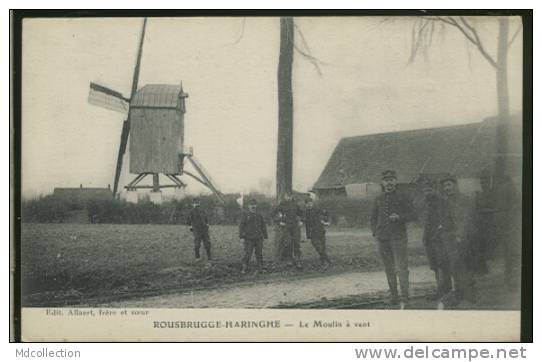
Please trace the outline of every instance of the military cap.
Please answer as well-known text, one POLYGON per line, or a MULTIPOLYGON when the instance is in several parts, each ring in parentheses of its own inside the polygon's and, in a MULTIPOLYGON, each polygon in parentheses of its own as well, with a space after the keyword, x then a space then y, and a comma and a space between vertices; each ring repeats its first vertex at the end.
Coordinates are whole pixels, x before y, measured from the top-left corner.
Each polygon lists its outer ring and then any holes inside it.
POLYGON ((440 183, 442 184, 448 181, 450 181, 454 183, 457 183, 457 180, 455 176, 451 174, 446 174, 440 179, 440 183))
POLYGON ((312 198, 308 197, 305 199, 305 203, 314 202, 314 200, 312 198))
POLYGON ((431 187, 431 188, 435 186, 435 181, 430 178, 426 177, 419 179, 419 184, 423 187, 431 187))
POLYGON ((391 178, 397 178, 397 175, 395 171, 393 170, 386 170, 382 172, 382 179, 391 178))
POLYGON ((248 202, 249 205, 257 205, 257 203, 256 199, 250 199, 248 202))
POLYGON ((195 198, 192 198, 192 202, 195 203, 199 203, 200 201, 201 200, 197 197, 193 197, 195 198))

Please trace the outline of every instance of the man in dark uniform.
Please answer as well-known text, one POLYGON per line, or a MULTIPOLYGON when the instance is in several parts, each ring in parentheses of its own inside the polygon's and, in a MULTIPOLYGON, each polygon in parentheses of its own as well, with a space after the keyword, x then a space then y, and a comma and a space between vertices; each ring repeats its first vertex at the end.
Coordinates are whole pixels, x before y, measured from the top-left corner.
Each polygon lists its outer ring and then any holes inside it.
POLYGON ((521 233, 522 221, 522 204, 521 195, 514 185, 512 179, 508 176, 502 176, 496 180, 495 191, 496 198, 495 203, 495 213, 496 237, 497 243, 502 249, 504 260, 504 281, 507 288, 511 291, 518 291, 521 280, 521 247, 522 237, 521 233))
POLYGON ((476 192, 474 204, 475 210, 473 217, 475 226, 472 237, 471 255, 467 261, 467 267, 474 273, 483 275, 488 273, 487 261, 488 255, 488 250, 491 250, 491 247, 495 248, 496 244, 495 202, 497 198, 495 193, 492 188, 491 175, 488 170, 483 170, 480 175, 480 181, 481 191, 476 192))
POLYGON ((194 198, 192 204, 193 207, 189 214, 188 219, 188 224, 194 236, 194 247, 195 255, 196 259, 200 260, 200 248, 202 243, 203 243, 207 256, 207 260, 211 260, 211 247, 209 233, 209 228, 207 216, 205 212, 201 209, 200 205, 200 201, 198 198, 194 198))
POLYGON ((457 186, 457 181, 455 177, 451 175, 447 175, 441 179, 444 196, 445 206, 441 222, 441 241, 443 257, 448 263, 453 281, 454 293, 450 293, 442 299, 444 303, 451 304, 457 303, 465 298, 471 301, 475 300, 474 293, 473 278, 466 266, 471 249, 470 240, 472 221, 473 206, 470 200, 459 193, 457 186))
POLYGON ((248 208, 248 212, 244 213, 239 224, 239 238, 243 241, 244 249, 244 256, 242 262, 242 273, 245 274, 248 270, 248 268, 253 251, 255 251, 257 264, 257 272, 259 273, 263 272, 263 257, 262 253, 264 240, 268 239, 267 229, 263 216, 257 213, 257 202, 253 199, 249 201, 248 208))
POLYGON ((379 195, 375 200, 372 212, 371 223, 372 234, 377 240, 380 254, 383 261, 391 295, 391 303, 396 304, 401 300, 401 308, 404 308, 408 302, 409 292, 409 278, 406 223, 416 219, 416 215, 412 203, 408 197, 397 190, 397 179, 396 172, 392 170, 387 170, 382 173, 382 180, 383 194, 379 195), (397 288, 397 278, 398 276, 401 292, 401 299, 399 299, 399 294, 397 288))
POLYGON ((437 291, 436 298, 439 299, 448 294, 452 289, 452 281, 450 273, 449 263, 443 250, 441 234, 442 228, 443 216, 446 206, 444 201, 437 193, 435 182, 429 179, 425 179, 421 182, 424 195, 424 205, 422 218, 423 226, 423 236, 422 238, 429 264, 430 269, 434 271, 437 287, 437 291))
POLYGON ((303 212, 293 197, 291 193, 287 193, 283 201, 281 201, 277 208, 276 213, 282 236, 284 243, 286 255, 284 256, 288 261, 288 265, 295 265, 298 270, 302 268, 301 260, 300 241, 301 235, 300 227, 302 223, 303 212))
POLYGON ((327 269, 331 263, 326 251, 326 227, 329 226, 329 218, 327 212, 314 206, 314 201, 310 198, 305 199, 305 218, 304 218, 306 230, 306 235, 307 239, 310 239, 311 243, 319 255, 321 263, 324 269, 327 269))

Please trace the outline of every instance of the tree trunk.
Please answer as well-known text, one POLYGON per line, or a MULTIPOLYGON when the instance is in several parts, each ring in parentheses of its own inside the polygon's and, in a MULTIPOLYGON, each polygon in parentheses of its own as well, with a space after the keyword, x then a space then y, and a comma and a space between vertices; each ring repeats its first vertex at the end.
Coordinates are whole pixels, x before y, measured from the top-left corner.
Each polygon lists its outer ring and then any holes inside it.
POLYGON ((276 193, 277 201, 281 200, 285 193, 292 191, 293 148, 293 104, 292 81, 292 70, 294 46, 294 20, 290 17, 282 17, 280 20, 280 50, 278 68, 278 141, 277 155, 276 176, 276 193))
MULTIPOLYGON (((294 46, 294 22, 292 17, 282 17, 280 20, 280 50, 278 68, 278 138, 277 153, 276 176, 276 196, 277 204, 282 200, 285 194, 292 191, 293 149, 293 104, 292 81, 292 70, 294 46)), ((274 254, 275 260, 280 261, 283 254, 284 243, 283 242, 283 233, 279 225, 275 225, 274 230, 274 254)))
POLYGON ((495 178, 500 179, 507 174, 508 132, 508 125, 510 116, 509 109, 508 77, 507 72, 508 39, 509 33, 509 20, 505 17, 499 18, 499 30, 497 56, 496 75, 497 93, 498 113, 496 143, 495 178))

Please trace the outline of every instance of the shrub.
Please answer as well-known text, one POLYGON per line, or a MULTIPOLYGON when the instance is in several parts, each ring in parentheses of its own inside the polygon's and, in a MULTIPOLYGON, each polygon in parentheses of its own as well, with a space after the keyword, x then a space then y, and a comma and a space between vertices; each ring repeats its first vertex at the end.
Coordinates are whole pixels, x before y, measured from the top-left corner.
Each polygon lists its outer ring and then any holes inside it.
MULTIPOLYGON (((186 224, 189 212, 192 208, 192 198, 188 197, 181 200, 167 201, 160 205, 154 204, 147 200, 135 204, 129 203, 124 200, 111 199, 107 200, 92 200, 83 205, 75 204, 67 200, 50 195, 35 199, 23 201, 22 206, 23 221, 49 223, 66 222, 70 211, 86 207, 88 218, 91 223, 122 224, 186 224)), ((368 200, 359 200, 343 198, 333 198, 316 201, 316 205, 328 211, 332 224, 336 225, 354 227, 365 227, 369 224, 372 202, 368 200), (339 222, 341 219, 345 225, 339 222)), ((210 224, 237 225, 243 212, 237 202, 240 194, 227 194, 225 198, 225 203, 221 204, 214 195, 199 195, 201 206, 207 213, 210 224)), ((258 210, 269 225, 273 222, 273 211, 276 206, 274 198, 256 193, 244 195, 244 206, 248 204, 248 199, 256 199, 258 203, 258 210)), ((298 199, 300 206, 304 208, 303 201, 298 199)))
POLYGON ((51 195, 47 195, 31 200, 23 200, 21 204, 22 221, 27 222, 58 223, 60 223, 65 220, 72 205, 51 195))

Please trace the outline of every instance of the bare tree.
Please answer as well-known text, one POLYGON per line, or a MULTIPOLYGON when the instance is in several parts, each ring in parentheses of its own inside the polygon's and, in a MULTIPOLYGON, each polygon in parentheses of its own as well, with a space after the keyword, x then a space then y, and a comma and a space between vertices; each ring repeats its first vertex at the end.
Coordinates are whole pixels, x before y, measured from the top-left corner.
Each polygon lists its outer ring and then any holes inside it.
MULTIPOLYGON (((278 84, 278 133, 277 152, 276 175, 276 197, 278 202, 287 193, 292 191, 293 161, 293 104, 293 94, 292 85, 294 52, 298 53, 302 58, 308 60, 315 68, 319 76, 323 75, 319 64, 324 64, 319 59, 313 56, 307 41, 301 30, 295 23, 293 17, 280 17, 280 50, 277 76, 278 84), (300 45, 296 44, 295 40, 294 33, 298 34, 301 41, 300 45)), ((234 42, 227 45, 234 45, 239 44, 244 35, 246 26, 246 18, 243 18, 239 33, 234 42)))
POLYGON ((293 104, 292 81, 292 70, 294 51, 294 21, 292 17, 282 17, 280 20, 280 50, 278 66, 278 139, 276 171, 276 196, 278 201, 283 198, 284 194, 292 191, 293 150, 293 104))
MULTIPOLYGON (((277 203, 281 201, 285 194, 292 192, 293 176, 293 159, 294 123, 293 112, 294 108, 292 83, 294 52, 298 53, 302 58, 308 60, 315 68, 319 76, 323 75, 319 64, 324 64, 319 59, 313 56, 307 41, 301 30, 294 22, 293 17, 280 17, 280 49, 277 76, 278 86, 278 131, 277 150, 276 173, 276 197, 277 203), (297 32, 301 41, 301 46, 296 44, 294 34, 297 32)), ((276 258, 280 259, 284 252, 280 227, 277 226, 275 230, 274 253, 276 258)), ((239 44, 244 35, 246 26, 246 20, 244 17, 240 31, 236 39, 231 45, 239 44)))
POLYGON ((522 28, 521 24, 510 38, 509 33, 509 20, 506 16, 498 18, 499 26, 496 49, 496 57, 493 57, 487 49, 487 45, 481 39, 478 30, 474 24, 464 17, 448 16, 429 16, 418 18, 415 22, 412 29, 412 38, 411 51, 409 63, 413 62, 419 53, 426 55, 428 48, 431 46, 436 23, 453 28, 460 32, 468 42, 474 45, 480 54, 489 64, 495 70, 496 78, 498 121, 496 140, 497 145, 495 163, 495 177, 499 179, 506 174, 507 134, 507 130, 510 117, 509 104, 508 75, 508 52, 511 45, 514 41, 522 28))
MULTIPOLYGON (((294 117, 293 112, 294 108, 293 99, 292 79, 293 75, 292 69, 294 57, 294 51, 298 53, 302 58, 307 59, 313 66, 321 77, 322 73, 319 65, 320 61, 312 55, 308 44, 302 32, 294 22, 293 17, 282 17, 280 20, 280 49, 278 67, 278 129, 277 152, 276 175, 276 195, 277 203, 281 201, 285 194, 292 192, 293 176, 293 165, 294 117), (301 47, 295 41, 294 32, 297 32, 301 41, 301 47)), ((283 241, 283 236, 279 226, 275 230, 275 238, 274 242, 275 258, 280 260, 289 252, 287 247, 283 241)))

